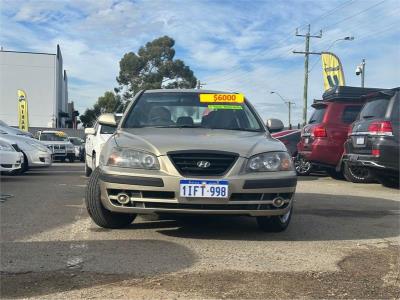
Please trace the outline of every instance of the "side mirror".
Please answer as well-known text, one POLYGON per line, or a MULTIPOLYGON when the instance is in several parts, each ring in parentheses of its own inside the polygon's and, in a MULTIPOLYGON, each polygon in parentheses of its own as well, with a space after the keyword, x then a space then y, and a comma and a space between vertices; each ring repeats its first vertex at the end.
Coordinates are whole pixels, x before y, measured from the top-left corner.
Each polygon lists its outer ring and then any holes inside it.
POLYGON ((106 113, 108 114, 102 114, 98 119, 98 123, 102 125, 105 125, 115 127, 117 126, 117 123, 114 114, 106 113))
POLYGON ((277 119, 269 119, 266 121, 266 125, 268 129, 271 133, 276 132, 283 130, 284 126, 281 120, 277 119))
POLYGON ((86 135, 94 135, 95 133, 95 129, 93 128, 86 128, 84 132, 85 132, 86 135))

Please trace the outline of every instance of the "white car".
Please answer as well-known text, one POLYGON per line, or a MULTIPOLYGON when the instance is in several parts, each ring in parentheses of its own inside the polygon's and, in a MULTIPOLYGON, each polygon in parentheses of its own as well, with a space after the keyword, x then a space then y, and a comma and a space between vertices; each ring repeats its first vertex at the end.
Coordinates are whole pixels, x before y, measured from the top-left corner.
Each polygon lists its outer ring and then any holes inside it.
POLYGON ((14 145, 5 140, 1 138, 0 139, 0 172, 13 173, 18 173, 21 171, 23 160, 24 162, 24 156, 15 143, 14 145))
POLYGON ((29 137, 13 135, 9 134, 1 129, 0 130, 0 137, 4 140, 11 144, 16 144, 21 151, 24 157, 24 162, 23 160, 21 172, 25 172, 30 168, 43 167, 47 167, 51 166, 52 162, 52 153, 45 145, 34 139, 29 137))
POLYGON ((61 131, 49 130, 43 131, 37 131, 37 139, 47 146, 52 152, 53 156, 53 160, 61 160, 63 163, 67 159, 72 163, 75 159, 75 148, 73 144, 69 141, 68 137, 65 133, 61 131))
POLYGON ((100 153, 103 146, 111 136, 112 136, 116 129, 116 127, 106 126, 108 125, 102 125, 96 122, 95 126, 92 128, 86 128, 85 131, 86 136, 85 147, 85 172, 86 176, 90 176, 91 172, 98 166, 100 153))

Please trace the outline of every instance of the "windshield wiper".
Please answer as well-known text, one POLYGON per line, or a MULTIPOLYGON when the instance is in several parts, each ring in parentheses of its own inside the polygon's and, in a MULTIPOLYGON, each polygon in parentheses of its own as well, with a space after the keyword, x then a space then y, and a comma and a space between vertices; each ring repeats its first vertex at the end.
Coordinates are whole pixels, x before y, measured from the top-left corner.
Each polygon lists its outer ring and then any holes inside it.
POLYGON ((361 118, 365 119, 372 118, 376 116, 370 115, 366 115, 368 116, 364 116, 361 118))

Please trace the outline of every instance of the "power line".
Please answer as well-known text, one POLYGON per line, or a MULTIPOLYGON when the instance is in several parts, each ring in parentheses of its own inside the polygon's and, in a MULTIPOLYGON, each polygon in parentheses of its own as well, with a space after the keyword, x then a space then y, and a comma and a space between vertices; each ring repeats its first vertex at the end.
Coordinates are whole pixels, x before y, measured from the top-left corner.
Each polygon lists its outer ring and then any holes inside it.
POLYGON ((383 0, 375 4, 370 6, 365 9, 354 14, 346 17, 338 21, 325 26, 325 27, 322 28, 322 30, 328 29, 326 28, 331 27, 341 23, 347 20, 357 16, 385 2, 387 0, 383 0))
MULTIPOLYGON (((309 24, 315 22, 315 21, 333 13, 333 12, 343 8, 349 5, 355 1, 356 0, 349 0, 327 11, 316 17, 310 22, 307 23, 309 24)), ((228 72, 227 72, 221 76, 215 77, 214 78, 218 79, 213 81, 213 77, 210 78, 209 83, 213 84, 223 82, 239 77, 234 75, 233 78, 229 77, 226 77, 226 75, 231 75, 233 71, 242 69, 241 68, 241 66, 236 66, 238 67, 233 68, 228 72)), ((284 39, 277 42, 275 43, 280 44, 275 47, 269 47, 265 49, 262 49, 254 54, 248 61, 254 61, 258 59, 261 53, 262 54, 266 52, 266 51, 276 49, 281 47, 282 48, 281 44, 287 41, 292 38, 292 36, 288 36, 288 37, 284 39)), ((300 29, 308 25, 306 23, 302 25, 297 28, 300 29)), ((250 71, 246 71, 243 73, 247 73, 250 71)))

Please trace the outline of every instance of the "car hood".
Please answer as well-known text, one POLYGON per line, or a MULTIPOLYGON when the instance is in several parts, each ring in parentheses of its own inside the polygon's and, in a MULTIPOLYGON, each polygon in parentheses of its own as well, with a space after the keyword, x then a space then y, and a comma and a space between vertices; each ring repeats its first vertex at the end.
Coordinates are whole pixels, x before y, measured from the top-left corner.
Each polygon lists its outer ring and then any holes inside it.
POLYGON ((249 157, 258 153, 274 151, 286 151, 286 147, 279 141, 269 136, 269 134, 264 132, 254 132, 195 128, 136 128, 134 129, 127 129, 119 130, 114 136, 114 141, 117 146, 130 148, 147 151, 159 155, 165 155, 171 151, 198 150, 223 151, 233 152, 238 154, 243 157, 249 157))

